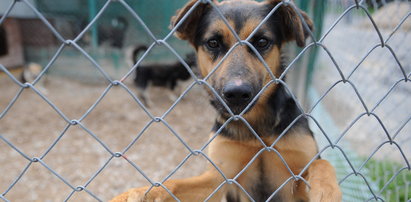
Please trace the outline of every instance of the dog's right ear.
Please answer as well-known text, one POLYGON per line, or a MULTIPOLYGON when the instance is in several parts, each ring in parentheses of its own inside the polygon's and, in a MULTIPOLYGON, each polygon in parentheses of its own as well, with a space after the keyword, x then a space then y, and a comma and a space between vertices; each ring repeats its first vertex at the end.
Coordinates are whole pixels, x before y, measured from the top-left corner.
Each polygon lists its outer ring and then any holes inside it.
MULTIPOLYGON (((276 11, 278 16, 280 17, 281 23, 281 27, 284 39, 287 41, 295 40, 298 46, 303 47, 307 38, 309 37, 309 31, 304 28, 303 23, 303 19, 307 25, 309 30, 313 31, 314 27, 313 22, 305 12, 297 8, 295 9, 288 5, 281 5, 279 9, 276 11), (300 20, 299 12, 303 18, 300 20)), ((283 1, 279 0, 268 0, 268 3, 272 5, 273 7, 283 1)))
MULTIPOLYGON (((182 8, 178 10, 176 15, 172 17, 171 22, 170 28, 172 29, 177 26, 178 23, 186 16, 186 17, 182 23, 180 24, 175 33, 175 35, 179 38, 183 40, 187 40, 191 43, 194 44, 194 39, 196 32, 198 23, 207 11, 211 6, 209 3, 203 3, 199 1, 201 0, 191 0, 182 8), (192 12, 189 13, 190 9, 191 9, 193 8, 192 12), (197 6, 194 8, 192 7, 197 6)), ((211 1, 215 2, 215 0, 211 1)))

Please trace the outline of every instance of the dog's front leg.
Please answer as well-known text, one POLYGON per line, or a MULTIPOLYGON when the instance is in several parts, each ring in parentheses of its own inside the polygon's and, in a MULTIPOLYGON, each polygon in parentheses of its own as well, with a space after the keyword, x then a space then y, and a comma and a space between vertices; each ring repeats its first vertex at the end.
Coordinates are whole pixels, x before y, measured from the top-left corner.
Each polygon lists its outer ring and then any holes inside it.
MULTIPOLYGON (((168 189, 181 201, 204 201, 223 181, 222 176, 216 171, 208 171, 201 175, 190 178, 175 180, 170 180, 164 183, 164 186, 168 189)), ((111 202, 148 202, 177 201, 162 187, 156 187, 146 193, 149 187, 133 188, 111 200, 111 202)), ((210 201, 219 201, 221 198, 225 188, 223 186, 211 199, 210 201)))
POLYGON ((311 187, 308 195, 311 202, 338 202, 342 200, 342 195, 337 181, 334 167, 327 161, 322 159, 318 159, 313 162, 310 166, 308 170, 308 181, 311 187))
MULTIPOLYGON (((222 172, 226 178, 230 179, 240 172, 248 161, 254 156, 257 151, 256 149, 226 138, 218 136, 209 144, 209 156, 213 162, 222 172)), ((181 201, 204 201, 209 196, 224 182, 224 178, 221 173, 217 171, 215 167, 210 165, 208 170, 206 172, 199 176, 183 179, 171 180, 165 181, 164 186, 168 189, 181 201)), ((146 193, 149 187, 133 188, 111 200, 114 202, 139 202, 146 201, 150 202, 171 201, 176 201, 163 187, 155 187, 146 193)), ((222 186, 210 199, 209 201, 221 201, 221 199, 225 194, 227 186, 222 186)))

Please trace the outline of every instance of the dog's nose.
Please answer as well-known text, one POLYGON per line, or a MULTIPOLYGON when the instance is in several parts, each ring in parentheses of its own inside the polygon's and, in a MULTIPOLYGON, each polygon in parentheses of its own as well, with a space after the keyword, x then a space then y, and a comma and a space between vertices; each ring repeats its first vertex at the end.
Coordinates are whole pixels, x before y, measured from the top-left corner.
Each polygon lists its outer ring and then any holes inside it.
POLYGON ((234 105, 238 105, 247 104, 252 98, 252 86, 248 84, 240 84, 242 85, 230 84, 226 85, 223 89, 223 97, 227 103, 228 104, 234 105))

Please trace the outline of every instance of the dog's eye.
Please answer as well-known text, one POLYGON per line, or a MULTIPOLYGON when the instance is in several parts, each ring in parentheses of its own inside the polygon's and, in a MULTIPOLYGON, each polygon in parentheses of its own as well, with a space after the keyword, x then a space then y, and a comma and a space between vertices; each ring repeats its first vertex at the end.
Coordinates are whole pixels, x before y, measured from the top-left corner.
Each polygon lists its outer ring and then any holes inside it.
POLYGON ((261 39, 258 39, 254 45, 256 48, 262 49, 267 48, 270 44, 268 40, 264 38, 259 38, 261 39))
POLYGON ((210 39, 212 40, 208 40, 207 43, 207 47, 211 49, 214 49, 219 48, 219 42, 215 39, 210 39))

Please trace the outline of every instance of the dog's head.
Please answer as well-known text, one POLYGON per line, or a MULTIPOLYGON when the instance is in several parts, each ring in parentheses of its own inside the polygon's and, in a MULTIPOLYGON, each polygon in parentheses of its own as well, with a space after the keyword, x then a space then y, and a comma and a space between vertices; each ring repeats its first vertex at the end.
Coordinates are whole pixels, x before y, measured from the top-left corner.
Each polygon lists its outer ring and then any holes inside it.
MULTIPOLYGON (((281 48, 284 43, 295 40, 298 46, 304 46, 308 33, 304 28, 303 22, 298 13, 299 12, 310 29, 312 28, 312 22, 303 11, 297 11, 290 5, 281 5, 262 25, 257 31, 256 28, 262 21, 281 1, 277 0, 268 0, 261 2, 249 0, 230 0, 219 2, 214 0, 212 4, 208 3, 204 4, 197 0, 190 0, 172 19, 172 27, 178 26, 176 32, 176 36, 191 43, 197 52, 198 64, 200 72, 204 77, 213 71, 208 81, 229 106, 234 113, 240 113, 272 78, 254 50, 245 44, 238 44, 233 48, 238 41, 236 37, 220 16, 221 13, 241 40, 250 39, 248 41, 262 57, 269 67, 272 73, 277 77, 281 74, 281 48), (215 67, 220 63, 219 67, 214 71, 215 67), (221 63, 222 57, 226 58, 221 63), (250 34, 256 32, 249 38, 250 34)), ((254 104, 267 102, 267 97, 275 91, 275 85, 270 85, 254 104)), ((220 102, 213 96, 213 102, 217 109, 224 111, 220 102)))

